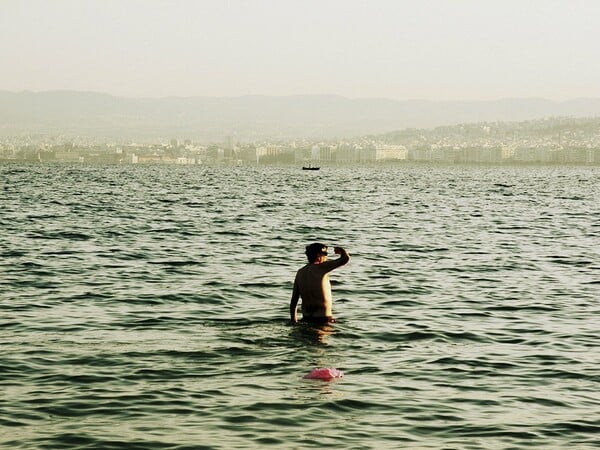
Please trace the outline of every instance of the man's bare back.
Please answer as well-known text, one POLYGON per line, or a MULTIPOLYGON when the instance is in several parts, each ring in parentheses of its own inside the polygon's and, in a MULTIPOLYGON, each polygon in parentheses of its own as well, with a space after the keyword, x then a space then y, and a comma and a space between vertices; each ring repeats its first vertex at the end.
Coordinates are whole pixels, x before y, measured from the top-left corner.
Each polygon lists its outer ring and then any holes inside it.
POLYGON ((346 264, 351 259, 346 250, 340 247, 334 247, 334 253, 340 255, 339 259, 327 261, 327 247, 318 243, 306 246, 306 254, 309 261, 307 265, 298 270, 295 278, 292 296, 290 303, 290 317, 292 322, 297 322, 297 307, 299 299, 302 298, 302 321, 321 323, 335 322, 332 312, 332 302, 331 285, 329 279, 329 272, 336 268, 346 264))

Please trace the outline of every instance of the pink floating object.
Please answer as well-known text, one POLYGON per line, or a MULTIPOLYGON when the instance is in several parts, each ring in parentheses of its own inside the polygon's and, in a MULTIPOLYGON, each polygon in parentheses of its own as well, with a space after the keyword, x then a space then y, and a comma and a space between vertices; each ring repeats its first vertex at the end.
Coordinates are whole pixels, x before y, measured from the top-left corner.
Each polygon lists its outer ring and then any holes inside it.
POLYGON ((343 372, 335 368, 314 368, 310 373, 306 374, 303 378, 308 379, 317 379, 329 381, 335 378, 339 378, 343 377, 343 372))

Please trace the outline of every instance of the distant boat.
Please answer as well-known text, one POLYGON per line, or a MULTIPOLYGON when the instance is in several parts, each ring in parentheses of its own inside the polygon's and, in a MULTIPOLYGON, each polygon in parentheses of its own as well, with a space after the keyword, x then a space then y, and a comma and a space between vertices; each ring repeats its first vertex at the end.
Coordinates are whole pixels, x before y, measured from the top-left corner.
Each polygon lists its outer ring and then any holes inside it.
POLYGON ((320 170, 320 167, 316 167, 309 164, 309 166, 304 166, 303 165, 302 170, 320 170))

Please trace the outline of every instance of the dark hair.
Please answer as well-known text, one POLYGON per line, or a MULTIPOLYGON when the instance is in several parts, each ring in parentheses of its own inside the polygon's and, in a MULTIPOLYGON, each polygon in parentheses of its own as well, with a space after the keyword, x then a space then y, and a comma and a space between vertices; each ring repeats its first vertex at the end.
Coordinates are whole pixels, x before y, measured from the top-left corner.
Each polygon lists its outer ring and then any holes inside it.
POLYGON ((323 255, 327 255, 327 246, 321 243, 313 243, 306 246, 305 253, 307 257, 309 262, 312 262, 316 260, 318 256, 323 255))

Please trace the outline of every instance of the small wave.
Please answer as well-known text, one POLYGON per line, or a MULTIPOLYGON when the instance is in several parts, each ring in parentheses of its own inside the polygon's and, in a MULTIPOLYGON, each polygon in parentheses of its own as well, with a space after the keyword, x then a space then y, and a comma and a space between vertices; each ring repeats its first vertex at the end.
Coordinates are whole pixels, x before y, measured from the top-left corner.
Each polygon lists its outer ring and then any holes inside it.
POLYGON ((547 305, 537 304, 526 304, 524 305, 492 305, 484 307, 484 311, 497 311, 512 312, 521 311, 544 312, 549 312, 559 310, 558 306, 547 305))
POLYGON ((555 198, 562 200, 570 200, 579 201, 586 200, 586 198, 582 196, 558 196, 555 198))
POLYGON ((425 426, 421 425, 411 427, 411 431, 416 434, 423 436, 439 436, 447 439, 451 439, 455 437, 480 437, 509 438, 523 440, 534 440, 540 437, 538 433, 534 430, 530 431, 520 428, 513 429, 503 426, 497 426, 459 425, 435 425, 425 426))
POLYGON ((0 256, 3 258, 17 258, 22 257, 28 255, 28 252, 23 250, 10 249, 2 252, 1 251, 0 256))
MULTIPOLYGON (((545 379, 551 379, 555 378, 560 379, 587 381, 594 383, 600 383, 600 374, 593 373, 589 372, 570 370, 563 370, 552 367, 548 367, 541 371, 534 371, 535 375, 545 379)), ((535 377, 534 375, 534 379, 538 379, 535 377)))
POLYGON ((595 261, 591 260, 577 258, 560 255, 552 255, 548 257, 549 261, 556 264, 573 266, 578 267, 586 267, 595 264, 595 261))
POLYGON ((444 342, 460 342, 464 341, 483 342, 488 342, 489 338, 481 334, 466 332, 453 332, 431 331, 412 331, 404 333, 384 332, 370 333, 369 336, 371 339, 375 339, 379 341, 392 342, 410 342, 426 340, 444 342))
POLYGON ((170 267, 193 266, 203 266, 207 264, 203 261, 191 260, 160 260, 158 261, 147 261, 148 264, 161 265, 170 267))
POLYGON ((600 432, 600 425, 597 421, 589 420, 578 420, 580 421, 559 422, 547 425, 543 427, 544 432, 550 435, 557 436, 562 436, 566 434, 568 435, 572 433, 580 433, 591 434, 597 437, 600 432))
POLYGON ((68 231, 60 231, 56 232, 48 231, 37 231, 27 233, 27 237, 34 239, 64 240, 77 240, 86 241, 92 239, 92 236, 88 234, 68 231))
POLYGON ((214 231, 215 236, 216 235, 233 236, 250 236, 250 233, 243 231, 222 230, 221 230, 214 231))
MULTIPOLYGON (((422 306, 422 303, 418 301, 412 300, 395 299, 391 300, 388 300, 381 303, 382 306, 391 307, 397 306, 398 307, 415 307, 422 306)), ((407 290, 406 293, 410 294, 417 293, 412 290, 407 290)))
MULTIPOLYGON (((175 444, 158 440, 128 439, 113 439, 97 437, 86 433, 59 433, 47 438, 40 438, 33 440, 37 448, 50 450, 61 449, 84 448, 88 449, 121 450, 125 449, 129 450, 168 449, 186 450, 185 447, 180 447, 175 444)), ((202 450, 202 446, 196 447, 191 445, 187 450, 194 448, 202 450)), ((204 447, 205 449, 212 447, 204 447)))
POLYGON ((338 412, 345 412, 360 411, 365 412, 369 410, 380 410, 386 406, 385 404, 379 402, 362 400, 352 399, 347 398, 340 400, 327 402, 320 406, 323 409, 330 410, 338 412))
POLYGON ((519 397, 516 398, 519 402, 537 404, 543 406, 562 408, 568 408, 572 406, 565 402, 549 398, 535 397, 519 397))

